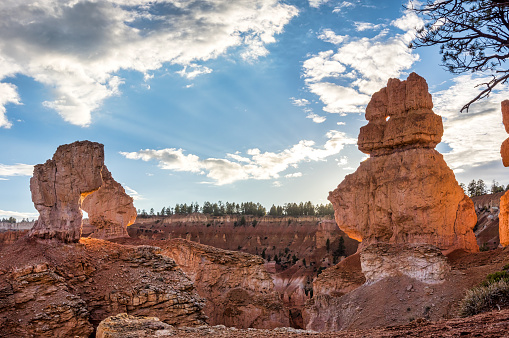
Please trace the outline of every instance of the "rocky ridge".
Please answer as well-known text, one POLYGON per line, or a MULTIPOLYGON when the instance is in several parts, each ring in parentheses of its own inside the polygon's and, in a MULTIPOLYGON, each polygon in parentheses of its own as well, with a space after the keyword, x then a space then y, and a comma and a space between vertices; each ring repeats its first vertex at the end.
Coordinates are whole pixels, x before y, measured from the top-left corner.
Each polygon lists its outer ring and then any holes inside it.
POLYGON ((32 336, 73 336, 88 337, 94 326, 106 317, 122 312, 144 316, 157 314, 162 321, 177 326, 183 325, 188 326, 203 325, 206 318, 202 311, 204 300, 198 296, 192 282, 178 267, 172 259, 161 254, 161 248, 149 246, 130 247, 94 239, 82 239, 80 243, 66 244, 51 242, 39 242, 28 239, 21 239, 13 245, 0 247, 0 284, 2 288, 0 295, 0 331, 13 335, 32 336), (14 261, 5 257, 18 257, 14 261))
POLYGON ((264 260, 258 256, 240 252, 228 251, 181 239, 173 239, 158 243, 162 248, 162 254, 173 259, 193 282, 199 295, 205 298, 205 306, 203 310, 208 317, 208 324, 232 326, 239 328, 271 328, 289 326, 288 313, 274 288, 274 284, 264 265, 264 260))

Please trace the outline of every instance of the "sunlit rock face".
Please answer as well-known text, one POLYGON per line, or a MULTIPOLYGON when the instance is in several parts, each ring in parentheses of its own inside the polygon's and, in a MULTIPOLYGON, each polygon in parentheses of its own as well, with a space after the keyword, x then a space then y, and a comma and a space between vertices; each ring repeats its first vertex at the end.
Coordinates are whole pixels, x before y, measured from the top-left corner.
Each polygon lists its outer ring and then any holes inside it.
POLYGON ((358 145, 360 150, 370 155, 369 159, 361 163, 356 172, 345 177, 337 189, 329 193, 329 199, 334 206, 337 225, 350 237, 362 241, 360 250, 371 244, 381 243, 402 244, 429 244, 437 246, 444 254, 457 249, 464 249, 468 251, 477 251, 478 247, 472 230, 476 223, 476 215, 472 201, 466 196, 456 180, 454 174, 444 161, 443 156, 434 149, 441 139, 443 128, 441 118, 432 111, 432 102, 425 79, 412 72, 406 81, 389 79, 387 87, 374 94, 366 110, 366 119, 370 122, 360 130, 358 145))
POLYGON ((126 227, 135 222, 137 214, 136 209, 133 204, 133 198, 126 194, 122 185, 115 181, 105 165, 102 170, 102 176, 103 182, 100 189, 89 195, 85 198, 82 205, 82 209, 88 213, 89 223, 96 228, 88 237, 102 239, 110 239, 124 237, 129 237, 126 227))
MULTIPOLYGON (((499 225, 499 230, 500 244, 504 246, 509 245, 509 190, 501 197, 500 202, 499 225)), ((501 103, 503 122, 506 132, 509 133, 509 100, 506 100, 501 103)), ((501 150, 501 155, 504 167, 509 167, 509 137, 502 143, 501 150)))
POLYGON ((82 202, 85 197, 100 188, 103 182, 101 174, 104 163, 104 149, 102 144, 88 141, 79 141, 71 144, 59 146, 52 159, 43 164, 39 164, 34 167, 34 174, 30 181, 30 187, 34 204, 40 215, 30 232, 30 236, 45 239, 55 238, 67 242, 78 242, 81 235, 82 214, 81 209, 82 202))

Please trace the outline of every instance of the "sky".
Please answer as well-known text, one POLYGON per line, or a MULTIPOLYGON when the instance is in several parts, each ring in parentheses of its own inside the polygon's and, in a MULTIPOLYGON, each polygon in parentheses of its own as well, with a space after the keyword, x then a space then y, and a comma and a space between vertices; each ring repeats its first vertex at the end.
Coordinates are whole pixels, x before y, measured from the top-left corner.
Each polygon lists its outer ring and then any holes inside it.
POLYGON ((388 78, 405 79, 413 71, 427 79, 434 103, 434 111, 443 117, 444 135, 438 148, 460 182, 482 179, 490 185, 493 179, 506 186, 509 182, 499 154, 500 145, 507 137, 502 124, 500 105, 508 88, 503 85, 487 99, 473 105, 468 113, 459 113, 460 108, 478 93, 484 74, 453 75, 443 69, 437 47, 414 49, 406 47, 424 21, 405 9, 406 1, 264 0, 161 0, 148 2, 140 0, 2 0, 0 8, 0 217, 37 218, 37 213, 31 200, 29 182, 34 165, 50 159, 58 146, 80 140, 100 141, 105 147, 105 162, 114 177, 134 199, 135 208, 157 211, 177 203, 204 202, 259 202, 266 207, 292 202, 327 203, 328 192, 332 190, 367 157, 355 146, 359 128, 367 123, 363 113, 371 95, 386 85, 388 78))

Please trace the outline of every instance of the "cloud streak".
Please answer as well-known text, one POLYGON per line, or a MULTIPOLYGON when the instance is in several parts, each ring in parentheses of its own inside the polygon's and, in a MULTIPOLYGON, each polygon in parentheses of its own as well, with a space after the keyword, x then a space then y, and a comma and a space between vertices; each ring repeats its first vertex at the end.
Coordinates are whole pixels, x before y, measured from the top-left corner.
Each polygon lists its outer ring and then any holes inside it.
POLYGON ((14 86, 5 82, 7 77, 22 74, 28 76, 52 89, 53 96, 43 103, 46 107, 56 110, 66 122, 81 126, 88 126, 92 121, 92 112, 100 107, 104 100, 115 95, 119 95, 123 79, 117 74, 121 70, 137 71, 144 74, 161 68, 164 63, 184 66, 181 76, 191 78, 212 71, 201 63, 218 57, 230 51, 238 53, 246 60, 253 60, 268 53, 265 46, 276 41, 275 36, 283 31, 284 26, 298 13, 296 7, 282 3, 278 0, 233 1, 225 0, 163 0, 152 2, 141 0, 112 0, 98 1, 72 0, 12 1, 3 1, 0 10, 1 33, 0 38, 0 82, 0 123, 0 127, 9 128, 11 124, 6 117, 6 103, 19 103, 19 97, 14 86))
POLYGON ((0 176, 31 176, 33 175, 33 171, 34 165, 22 164, 17 163, 19 164, 10 165, 0 164, 0 176))
POLYGON ((180 172, 189 172, 207 176, 217 185, 231 184, 237 181, 253 179, 260 180, 278 179, 281 173, 290 167, 297 168, 300 162, 323 161, 328 157, 339 153, 347 144, 355 144, 356 140, 341 132, 332 130, 326 134, 327 140, 322 147, 316 147, 313 141, 302 140, 290 148, 277 153, 273 152, 262 152, 256 148, 248 150, 246 155, 241 156, 239 152, 232 154, 228 154, 223 158, 215 158, 201 159, 197 156, 192 154, 185 154, 183 149, 170 148, 159 150, 147 149, 136 152, 119 152, 128 159, 148 161, 157 160, 159 168, 180 172))

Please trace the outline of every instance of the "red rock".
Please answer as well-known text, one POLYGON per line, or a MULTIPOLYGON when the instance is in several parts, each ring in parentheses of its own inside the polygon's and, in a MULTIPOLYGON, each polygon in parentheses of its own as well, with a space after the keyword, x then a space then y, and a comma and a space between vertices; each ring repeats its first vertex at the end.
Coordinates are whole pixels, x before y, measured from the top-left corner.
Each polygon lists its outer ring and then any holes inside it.
POLYGON ((102 239, 110 239, 122 237, 129 237, 127 231, 127 227, 135 222, 137 214, 136 208, 134 207, 132 197, 126 194, 122 185, 115 181, 105 165, 102 170, 102 175, 103 183, 99 190, 87 196, 82 203, 82 209, 88 213, 89 223, 95 227, 95 231, 88 237, 102 239))
POLYGON ((440 142, 443 132, 442 119, 431 110, 432 104, 425 80, 413 72, 405 82, 390 78, 387 87, 374 94, 365 113, 370 123, 360 129, 358 144, 360 150, 372 156, 361 164, 356 172, 346 177, 337 188, 328 195, 334 207, 337 225, 351 238, 361 241, 361 249, 375 243, 408 244, 429 244, 437 246, 445 253, 458 249, 477 251, 478 247, 472 230, 476 223, 476 216, 473 204, 458 184, 451 169, 447 165, 440 154, 433 148, 440 142), (389 121, 382 118, 386 108, 389 121))
POLYGON ((441 118, 432 111, 433 103, 425 80, 413 72, 405 82, 397 79, 389 79, 387 87, 374 94, 366 109, 366 118, 369 122, 366 126, 362 127, 358 139, 359 151, 375 156, 392 153, 397 149, 405 149, 417 145, 421 148, 434 148, 440 141, 443 134, 443 128, 441 118))
POLYGON ((503 164, 505 167, 509 167, 509 138, 508 138, 502 143, 500 151, 502 159, 503 164))
POLYGON ((505 127, 506 132, 509 133, 509 100, 504 100, 503 102, 502 100, 501 106, 503 119, 503 123, 505 127))
POLYGON ((499 225, 499 233, 500 243, 503 247, 509 245, 509 191, 507 191, 500 199, 499 225))
POLYGON ((104 164, 104 150, 102 144, 88 141, 83 141, 70 144, 59 146, 52 159, 34 167, 34 174, 30 182, 30 187, 34 204, 40 215, 29 235, 33 237, 45 239, 55 238, 67 242, 75 242, 79 241, 81 234, 82 213, 80 208, 83 200, 86 196, 100 188, 102 184, 101 171, 104 164))

